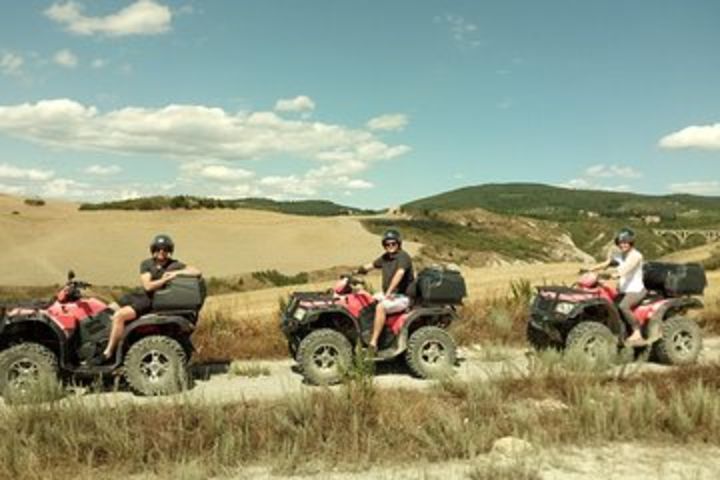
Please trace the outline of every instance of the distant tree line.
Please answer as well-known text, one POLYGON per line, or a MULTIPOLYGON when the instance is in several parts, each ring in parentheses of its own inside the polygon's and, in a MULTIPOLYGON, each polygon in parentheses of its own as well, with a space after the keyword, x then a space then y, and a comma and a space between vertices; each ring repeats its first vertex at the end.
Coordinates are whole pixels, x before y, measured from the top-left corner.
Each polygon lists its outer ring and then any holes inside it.
POLYGON ((84 203, 78 208, 83 211, 106 210, 128 210, 139 211, 172 210, 221 209, 254 209, 301 215, 324 216, 368 214, 377 213, 374 211, 354 208, 337 204, 333 202, 320 200, 278 201, 260 198, 225 199, 181 195, 177 196, 157 196, 98 203, 84 203))

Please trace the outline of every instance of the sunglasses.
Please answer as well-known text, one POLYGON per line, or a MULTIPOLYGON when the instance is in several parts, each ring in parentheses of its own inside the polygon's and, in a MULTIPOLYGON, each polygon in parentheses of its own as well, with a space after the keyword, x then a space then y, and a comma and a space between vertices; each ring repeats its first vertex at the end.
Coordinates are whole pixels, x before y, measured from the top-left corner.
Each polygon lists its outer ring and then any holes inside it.
POLYGON ((160 252, 171 253, 171 250, 165 247, 160 247, 158 248, 154 248, 152 249, 152 253, 156 253, 160 252))
POLYGON ((388 247, 397 246, 399 245, 398 242, 392 241, 388 241, 383 244, 384 247, 388 247))

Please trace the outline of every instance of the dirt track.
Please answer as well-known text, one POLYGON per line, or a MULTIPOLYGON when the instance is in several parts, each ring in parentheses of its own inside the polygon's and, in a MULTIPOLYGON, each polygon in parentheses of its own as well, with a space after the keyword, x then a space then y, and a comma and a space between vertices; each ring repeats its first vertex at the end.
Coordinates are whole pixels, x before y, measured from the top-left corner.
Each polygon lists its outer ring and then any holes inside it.
MULTIPOLYGON (((226 372, 227 365, 195 366, 195 385, 191 390, 175 396, 151 398, 140 397, 126 391, 117 392, 87 393, 81 390, 69 398, 84 404, 108 406, 129 403, 141 404, 148 403, 181 403, 218 404, 258 400, 269 400, 316 391, 321 388, 304 384, 302 376, 293 369, 294 362, 289 359, 238 362, 242 364, 266 368, 269 374, 253 378, 232 375, 226 372)), ((529 363, 534 360, 528 350, 517 348, 502 348, 492 356, 502 360, 489 360, 481 348, 460 348, 459 357, 460 361, 454 378, 464 381, 484 381, 511 376, 521 376, 528 373, 529 363)), ((375 381, 380 388, 424 389, 432 386, 434 382, 411 377, 401 360, 378 365, 375 381)), ((720 337, 706 338, 700 361, 704 363, 720 362, 720 337)), ((660 372, 675 368, 651 363, 635 363, 624 369, 624 375, 641 375, 646 372, 660 372)))

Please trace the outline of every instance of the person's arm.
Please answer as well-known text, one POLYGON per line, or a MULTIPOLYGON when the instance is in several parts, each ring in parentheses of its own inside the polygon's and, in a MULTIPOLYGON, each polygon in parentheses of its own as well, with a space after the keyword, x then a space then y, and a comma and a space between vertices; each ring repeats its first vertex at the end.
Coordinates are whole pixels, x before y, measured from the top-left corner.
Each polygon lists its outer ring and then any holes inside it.
POLYGON ((178 270, 174 270, 166 273, 173 274, 173 279, 177 276, 186 276, 199 277, 203 275, 200 270, 193 266, 186 266, 183 268, 178 270))
POLYGON ((395 273, 392 278, 388 287, 387 291, 385 292, 385 296, 388 297, 392 296, 395 292, 405 273, 405 268, 399 268, 395 273))
POLYGON ((642 261, 642 256, 638 253, 634 253, 631 255, 629 255, 625 262, 617 268, 616 274, 618 277, 626 275, 638 267, 642 261))
POLYGON ((145 291, 150 292, 157 290, 161 288, 174 277, 170 274, 173 272, 166 272, 160 279, 156 280, 152 280, 150 272, 145 272, 140 275, 141 281, 142 286, 145 291))
POLYGON ((382 257, 379 257, 379 258, 370 263, 362 265, 357 269, 357 273, 360 274, 366 274, 376 268, 381 268, 382 264, 382 257))
POLYGON ((595 265, 589 268, 588 267, 588 271, 593 272, 604 270, 610 267, 612 263, 612 259, 609 259, 604 262, 595 265))
POLYGON ((373 263, 369 263, 359 266, 356 271, 357 273, 362 275, 366 274, 375 268, 373 263))

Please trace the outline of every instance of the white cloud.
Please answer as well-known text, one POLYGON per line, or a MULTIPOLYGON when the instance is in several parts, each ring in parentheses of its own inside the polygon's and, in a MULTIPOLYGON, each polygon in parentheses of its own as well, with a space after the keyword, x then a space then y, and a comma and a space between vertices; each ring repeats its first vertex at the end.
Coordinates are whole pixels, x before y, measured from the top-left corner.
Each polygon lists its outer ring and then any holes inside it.
POLYGON ((688 193, 698 195, 720 195, 720 181, 690 181, 692 182, 674 183, 669 186, 670 190, 675 193, 688 193))
POLYGON ((71 51, 67 49, 63 49, 55 53, 53 57, 53 61, 57 64, 64 67, 69 68, 75 68, 79 62, 77 56, 71 51))
POLYGON ((368 189, 373 188, 374 185, 370 182, 362 179, 348 179, 345 184, 346 187, 352 189, 368 189))
POLYGON ((197 173, 201 178, 218 181, 230 182, 247 179, 253 177, 254 173, 245 169, 233 168, 223 165, 206 165, 201 167, 197 173))
POLYGON ((52 20, 62 25, 70 32, 81 35, 91 35, 98 34, 116 37, 132 35, 151 35, 164 33, 170 30, 171 26, 172 14, 170 8, 151 0, 138 0, 132 4, 114 13, 104 16, 88 16, 83 14, 83 5, 75 1, 67 1, 63 3, 55 3, 45 10, 45 15, 52 20))
POLYGON ((18 167, 3 163, 5 164, 0 164, 0 179, 9 180, 18 180, 41 181, 48 180, 54 176, 54 172, 49 170, 42 170, 30 168, 24 168, 18 167))
MULTIPOLYGON (((411 151, 407 145, 393 145, 381 141, 372 130, 302 119, 288 120, 273 112, 246 112, 231 114, 221 109, 195 105, 172 105, 156 109, 129 107, 107 112, 65 98, 8 106, 0 106, 0 132, 62 150, 98 151, 126 155, 136 154, 169 157, 180 161, 179 181, 185 191, 201 192, 208 195, 257 194, 306 197, 319 195, 326 196, 329 191, 354 190, 372 188, 372 183, 357 177, 378 162, 394 159, 411 151), (232 163, 247 160, 271 162, 281 158, 292 159, 300 166, 310 164, 304 171, 259 177, 252 171, 237 167, 232 163)), ((76 187, 72 193, 66 184, 67 195, 95 195, 94 190, 76 187)), ((87 168, 95 175, 110 174, 110 168, 96 165, 87 168)), ((62 184, 57 183, 52 192, 62 192, 62 184)))
POLYGON ((575 178, 557 186, 570 189, 583 190, 615 191, 627 191, 632 190, 630 186, 625 184, 617 185, 603 185, 592 182, 584 178, 575 178))
POLYGON ((637 178, 642 177, 642 174, 633 168, 628 166, 612 165, 598 164, 588 167, 585 172, 585 175, 596 178, 610 178, 614 177, 629 178, 637 178))
POLYGON ((404 145, 389 145, 376 138, 371 132, 327 123, 284 119, 271 112, 262 112, 230 114, 221 109, 195 105, 171 105, 158 109, 129 107, 102 114, 93 106, 86 106, 68 99, 59 99, 9 106, 0 106, 0 132, 62 149, 95 150, 125 154, 145 154, 162 155, 192 161, 199 158, 225 160, 255 159, 282 155, 330 163, 343 163, 354 168, 377 161, 395 158, 408 152, 410 148, 404 145))
POLYGON ((87 188, 87 185, 76 181, 72 179, 56 178, 45 183, 42 187, 43 196, 44 195, 51 197, 62 197, 67 196, 74 191, 81 189, 87 188))
POLYGON ((21 55, 10 52, 2 52, 0 55, 0 73, 7 75, 17 75, 21 73, 22 65, 24 64, 24 60, 21 55))
POLYGON ((104 68, 108 63, 106 59, 98 58, 93 60, 91 64, 93 68, 97 69, 104 68))
POLYGON ((110 165, 106 166, 102 165, 91 165, 83 169, 84 173, 100 176, 109 176, 114 175, 122 171, 122 168, 116 165, 110 165))
POLYGON ((386 114, 371 119, 367 122, 367 126, 370 130, 383 131, 396 131, 404 129, 408 123, 408 117, 404 114, 386 114))
POLYGON ((274 107, 276 111, 285 112, 301 112, 314 110, 315 104, 313 100, 307 96, 301 95, 291 99, 279 99, 276 103, 274 107))
POLYGON ((712 125, 693 126, 689 126, 680 130, 664 136, 659 142, 660 147, 670 149, 693 148, 711 150, 720 150, 720 122, 712 125))
POLYGON ((434 19, 435 23, 443 24, 448 26, 452 37, 458 46, 466 48, 475 48, 482 45, 478 35, 478 26, 459 15, 453 14, 447 14, 442 16, 436 16, 434 19))
POLYGON ((0 193, 8 194, 13 195, 24 195, 26 192, 26 187, 23 185, 12 185, 0 183, 0 193))

